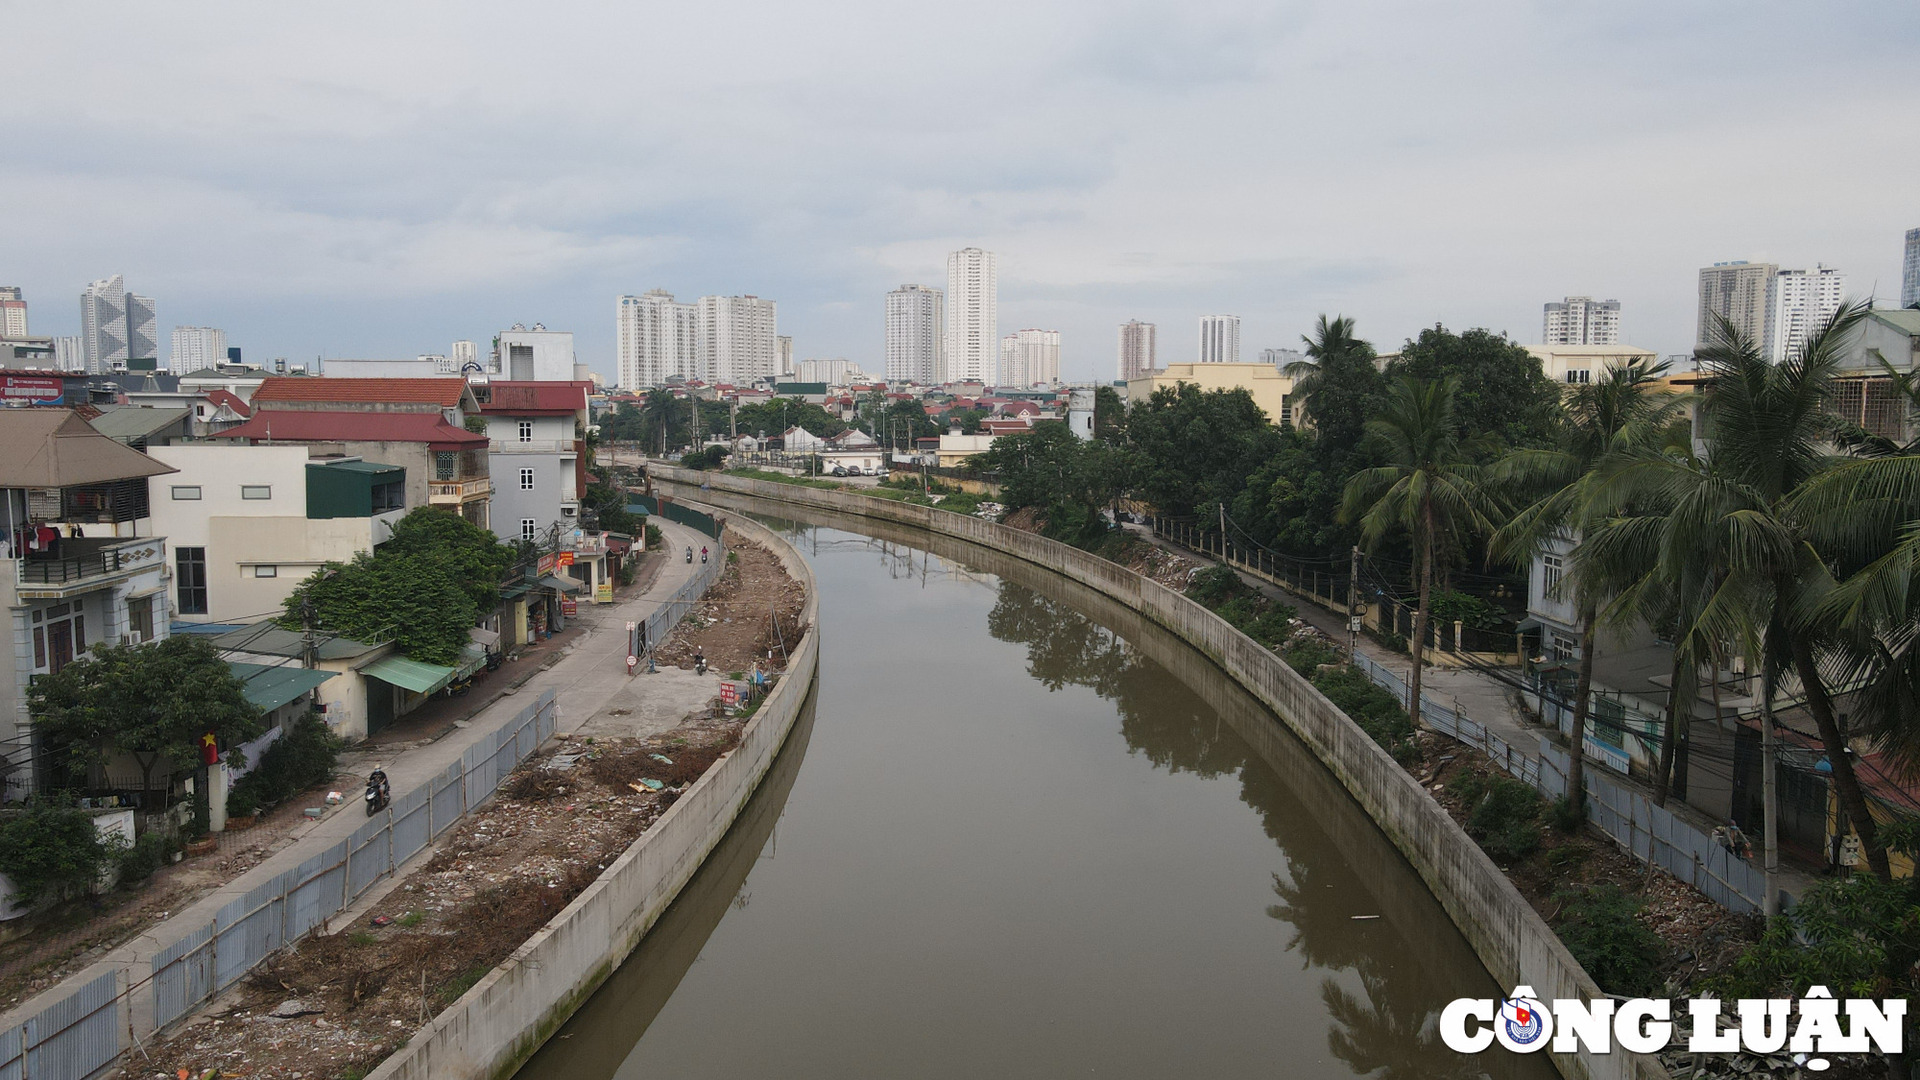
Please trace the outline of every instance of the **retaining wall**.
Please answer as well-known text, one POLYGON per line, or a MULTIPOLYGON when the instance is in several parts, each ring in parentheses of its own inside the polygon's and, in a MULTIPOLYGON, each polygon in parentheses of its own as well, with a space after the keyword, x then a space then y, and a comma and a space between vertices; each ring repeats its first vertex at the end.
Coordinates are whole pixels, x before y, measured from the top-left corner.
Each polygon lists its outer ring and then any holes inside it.
POLYGON ((808 631, 791 657, 788 670, 743 729, 740 744, 717 763, 560 914, 378 1067, 368 1080, 489 1080, 511 1076, 629 955, 727 831, 781 749, 808 696, 818 660, 817 590, 809 565, 786 541, 754 522, 734 516, 727 523, 742 534, 768 546, 808 594, 801 618, 808 631))
MULTIPOLYGON (((1406 857, 1502 989, 1530 985, 1541 999, 1606 997, 1510 881, 1437 802, 1376 743, 1284 661, 1200 605, 1125 568, 1059 542, 968 516, 856 494, 653 465, 648 466, 655 483, 709 488, 701 497, 711 503, 778 511, 767 502, 810 507, 914 527, 1000 551, 1062 574, 1135 609, 1206 655, 1286 723, 1406 857)), ((1548 1054, 1562 1075, 1577 1080, 1667 1080, 1668 1074, 1654 1057, 1617 1051, 1607 1054, 1548 1054)))

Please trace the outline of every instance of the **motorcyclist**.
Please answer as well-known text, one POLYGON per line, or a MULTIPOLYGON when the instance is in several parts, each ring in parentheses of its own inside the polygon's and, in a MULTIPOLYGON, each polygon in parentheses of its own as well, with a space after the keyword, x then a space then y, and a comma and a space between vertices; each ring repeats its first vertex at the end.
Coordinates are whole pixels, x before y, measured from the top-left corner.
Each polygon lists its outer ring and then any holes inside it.
POLYGON ((687 546, 685 555, 687 563, 691 564, 693 560, 693 550, 691 546, 687 546))
POLYGON ((387 776, 377 764, 368 776, 365 794, 368 815, 370 816, 387 806, 390 801, 390 786, 387 776))
POLYGON ((709 552, 708 547, 704 546, 701 549, 701 562, 704 563, 708 562, 709 552))
POLYGON ((694 655, 694 663, 696 674, 705 674, 707 667, 707 662, 702 651, 697 648, 694 655))

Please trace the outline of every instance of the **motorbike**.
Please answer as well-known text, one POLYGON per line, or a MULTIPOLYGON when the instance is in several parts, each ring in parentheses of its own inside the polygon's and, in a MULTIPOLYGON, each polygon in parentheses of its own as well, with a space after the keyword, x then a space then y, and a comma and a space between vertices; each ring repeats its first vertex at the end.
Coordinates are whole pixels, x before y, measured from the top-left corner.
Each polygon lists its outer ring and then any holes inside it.
POLYGON ((687 563, 691 564, 693 560, 693 551, 691 547, 687 547, 685 555, 687 563))
POLYGON ((708 669, 708 665, 705 656, 697 653, 694 659, 695 670, 697 675, 705 675, 708 669))
POLYGON ((376 768, 369 775, 364 795, 367 815, 372 816, 390 803, 390 787, 388 779, 383 770, 376 768))
POLYGON ((470 675, 449 682, 445 688, 445 694, 449 697, 456 697, 465 696, 472 688, 474 681, 474 677, 470 675))
POLYGON ((701 561, 704 565, 708 560, 708 549, 703 548, 701 552, 701 561))

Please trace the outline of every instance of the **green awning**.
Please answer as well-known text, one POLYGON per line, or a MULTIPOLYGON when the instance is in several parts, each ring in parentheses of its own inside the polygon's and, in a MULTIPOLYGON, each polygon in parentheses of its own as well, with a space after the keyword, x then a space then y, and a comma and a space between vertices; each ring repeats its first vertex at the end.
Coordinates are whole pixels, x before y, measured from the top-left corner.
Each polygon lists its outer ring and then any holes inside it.
POLYGON ((582 583, 554 575, 548 575, 540 579, 538 584, 567 593, 576 593, 583 592, 585 587, 582 583))
POLYGON ((503 587, 500 592, 500 596, 503 601, 513 599, 523 595, 531 590, 534 586, 530 583, 524 581, 509 586, 503 587))
POLYGON ((359 670, 364 674, 420 694, 431 693, 443 687, 454 678, 455 672, 453 667, 423 663, 399 656, 389 656, 359 670))
POLYGON ((464 647, 461 660, 456 669, 455 678, 464 678, 479 670, 487 661, 487 650, 485 646, 478 643, 471 643, 464 647))
POLYGON ((295 700, 334 676, 334 672, 307 669, 297 665, 266 665, 228 660, 228 666, 233 675, 242 682, 243 695, 247 701, 263 711, 269 712, 295 700))

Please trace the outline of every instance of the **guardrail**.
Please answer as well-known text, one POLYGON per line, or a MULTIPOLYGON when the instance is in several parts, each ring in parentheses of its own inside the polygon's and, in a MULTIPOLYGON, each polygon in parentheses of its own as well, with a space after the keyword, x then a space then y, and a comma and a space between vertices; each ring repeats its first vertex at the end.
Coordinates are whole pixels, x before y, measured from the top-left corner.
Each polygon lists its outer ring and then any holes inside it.
POLYGON ((61 538, 59 554, 50 558, 28 557, 14 559, 17 566, 17 580, 20 584, 64 585, 124 572, 131 572, 163 565, 164 540, 155 536, 107 542, 82 538, 61 538))

